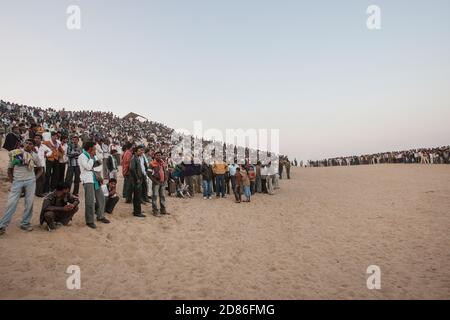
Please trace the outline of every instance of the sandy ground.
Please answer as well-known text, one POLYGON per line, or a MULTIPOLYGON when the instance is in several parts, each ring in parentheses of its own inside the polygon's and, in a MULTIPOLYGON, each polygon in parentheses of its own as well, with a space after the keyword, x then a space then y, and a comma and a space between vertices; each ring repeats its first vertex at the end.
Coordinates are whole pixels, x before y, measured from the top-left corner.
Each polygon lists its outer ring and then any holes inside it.
MULTIPOLYGON (((18 229, 23 207, 23 199, 6 235, 0 238, 0 299, 317 299, 432 299, 450 299, 450 165, 382 165, 373 166, 294 169, 291 181, 282 180, 276 196, 256 195, 250 204, 235 204, 231 198, 205 201, 199 195, 194 199, 168 199, 168 207, 172 215, 162 218, 148 217, 142 221, 131 216, 131 207, 121 202, 111 217, 112 223, 93 230, 84 225, 84 209, 76 215, 72 226, 50 233, 37 226, 41 200, 36 200, 33 219, 34 231, 27 234, 18 229), (81 290, 66 289, 66 267, 77 264, 81 269, 81 290), (381 269, 381 290, 368 290, 366 284, 368 265, 378 265, 381 269)), ((0 195, 3 210, 9 184, 2 180, 0 195)), ((150 205, 143 209, 149 214, 150 205)), ((2 150, 1 160, 7 156, 2 150)))

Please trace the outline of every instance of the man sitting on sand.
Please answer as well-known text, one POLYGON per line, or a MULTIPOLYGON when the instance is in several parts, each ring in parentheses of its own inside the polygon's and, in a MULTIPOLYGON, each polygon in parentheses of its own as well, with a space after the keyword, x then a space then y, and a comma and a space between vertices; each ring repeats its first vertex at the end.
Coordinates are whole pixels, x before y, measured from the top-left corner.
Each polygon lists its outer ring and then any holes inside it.
POLYGON ((119 196, 117 194, 116 188, 117 184, 117 180, 115 178, 111 178, 108 183, 109 184, 103 185, 102 184, 102 188, 106 201, 105 208, 105 212, 109 214, 112 214, 114 209, 116 205, 119 200, 119 196))
POLYGON ((57 186, 55 191, 54 191, 45 197, 42 206, 40 217, 40 224, 43 225, 45 221, 47 224, 48 231, 51 231, 62 225, 67 226, 72 219, 73 215, 78 212, 79 199, 70 193, 70 184, 61 181, 57 186))

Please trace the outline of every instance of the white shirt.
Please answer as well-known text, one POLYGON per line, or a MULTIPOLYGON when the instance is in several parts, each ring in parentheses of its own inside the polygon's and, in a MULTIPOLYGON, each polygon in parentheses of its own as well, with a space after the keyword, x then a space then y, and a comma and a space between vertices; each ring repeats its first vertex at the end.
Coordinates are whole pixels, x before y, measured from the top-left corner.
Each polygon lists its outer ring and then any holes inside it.
POLYGON ((263 166, 265 167, 261 167, 261 176, 266 176, 270 173, 268 173, 268 170, 267 166, 263 166))
POLYGON ((83 153, 78 157, 78 161, 80 168, 80 179, 83 184, 86 183, 94 183, 94 173, 93 171, 94 159, 88 159, 88 157, 83 153))
POLYGON ((51 156, 52 154, 52 152, 50 148, 49 148, 45 145, 41 143, 42 144, 38 147, 36 147, 38 156, 39 156, 40 161, 41 165, 42 165, 45 167, 46 160, 45 162, 46 156, 51 156))

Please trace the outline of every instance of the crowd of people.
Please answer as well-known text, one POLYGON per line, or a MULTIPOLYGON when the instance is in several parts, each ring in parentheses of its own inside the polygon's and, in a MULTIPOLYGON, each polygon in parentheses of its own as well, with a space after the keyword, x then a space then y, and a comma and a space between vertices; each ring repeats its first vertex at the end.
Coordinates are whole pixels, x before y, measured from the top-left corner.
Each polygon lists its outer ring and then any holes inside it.
POLYGON ((312 167, 348 166, 359 165, 391 164, 450 164, 450 146, 442 146, 444 147, 430 148, 424 148, 381 153, 366 155, 343 157, 330 158, 316 161, 308 161, 307 166, 312 167))
MULTIPOLYGON (((249 202, 255 193, 274 194, 283 175, 289 180, 291 163, 287 156, 277 156, 276 161, 250 161, 251 150, 245 147, 244 158, 237 159, 238 146, 230 148, 235 155, 233 161, 220 160, 210 161, 206 156, 200 164, 191 157, 177 163, 171 158, 173 130, 162 124, 148 120, 122 119, 108 112, 54 110, 18 105, 0 100, 0 145, 9 152, 8 178, 12 184, 6 206, 6 211, 0 221, 0 235, 5 233, 21 197, 25 197, 25 208, 20 228, 25 231, 33 230, 30 222, 33 212, 34 197, 44 197, 39 222, 50 231, 69 224, 80 207, 80 183, 84 191, 84 209, 86 226, 95 229, 98 223, 110 224, 110 216, 120 199, 117 184, 119 172, 124 177, 122 196, 124 203, 132 205, 132 214, 138 218, 146 218, 142 207, 151 203, 153 215, 159 217, 169 214, 166 202, 166 195, 183 198, 191 198, 199 194, 206 200, 212 199, 215 192, 216 198, 225 198, 233 194, 236 203, 249 202)), ((192 138, 192 146, 197 145, 202 149, 211 142, 192 138)), ((223 143, 223 153, 228 148, 223 143)))

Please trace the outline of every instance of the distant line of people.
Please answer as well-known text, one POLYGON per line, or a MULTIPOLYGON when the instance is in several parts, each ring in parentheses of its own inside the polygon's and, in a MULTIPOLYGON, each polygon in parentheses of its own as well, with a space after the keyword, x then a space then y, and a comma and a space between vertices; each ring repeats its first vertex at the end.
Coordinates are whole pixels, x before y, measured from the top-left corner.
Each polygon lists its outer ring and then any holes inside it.
POLYGON ((307 166, 312 167, 348 166, 359 165, 391 164, 450 164, 450 146, 441 146, 443 147, 431 148, 424 148, 401 151, 389 152, 366 155, 343 157, 339 157, 313 161, 312 160, 308 161, 307 166))

